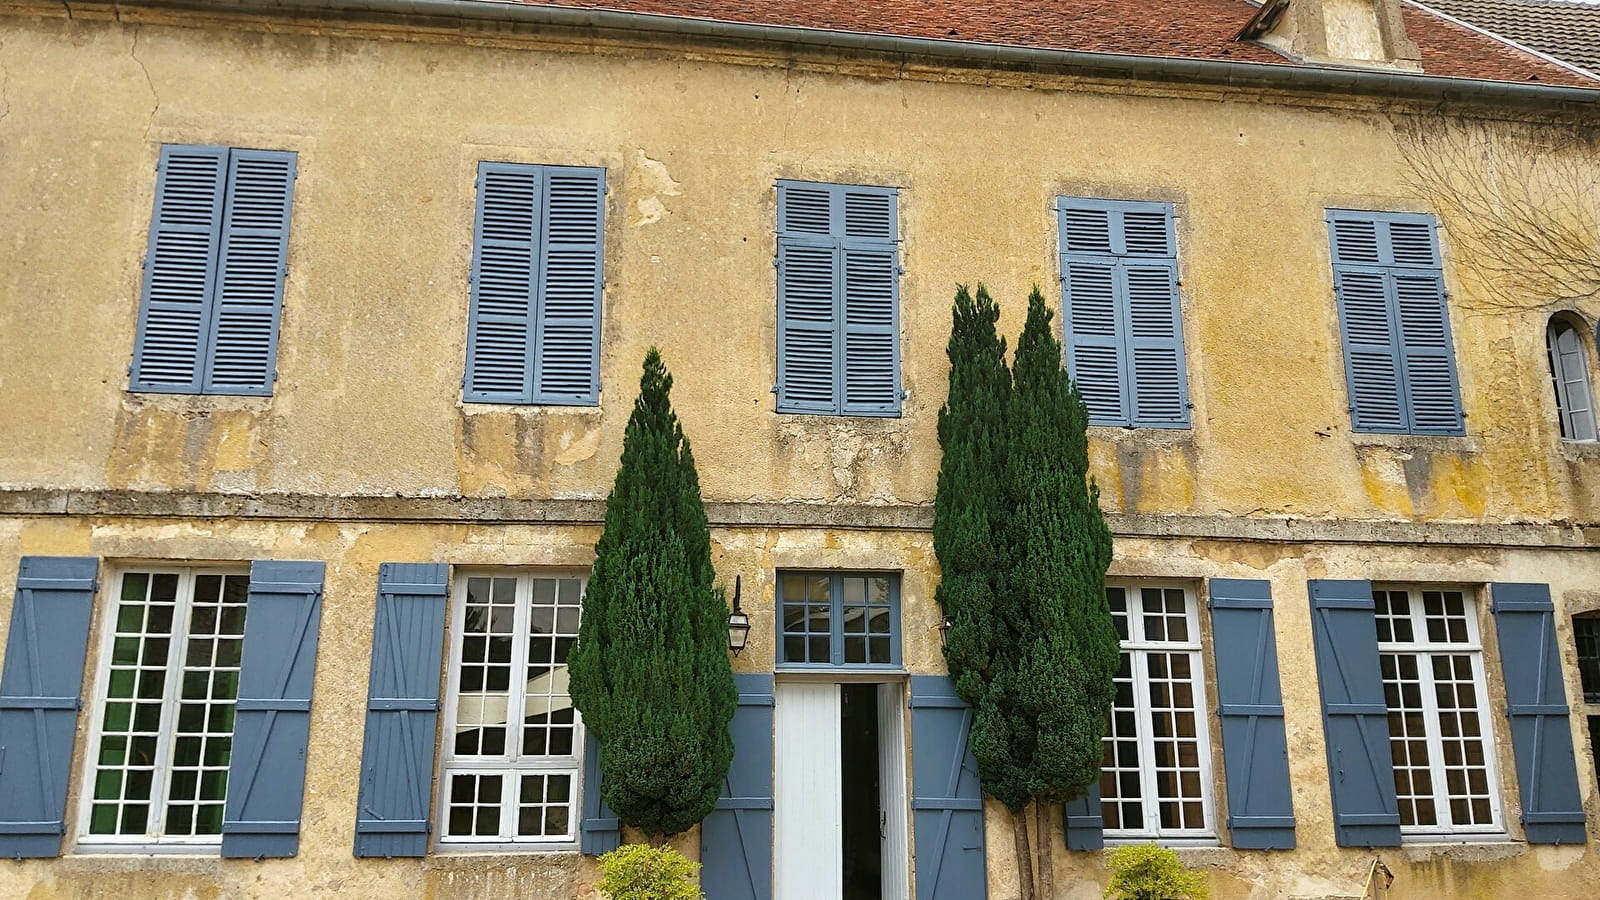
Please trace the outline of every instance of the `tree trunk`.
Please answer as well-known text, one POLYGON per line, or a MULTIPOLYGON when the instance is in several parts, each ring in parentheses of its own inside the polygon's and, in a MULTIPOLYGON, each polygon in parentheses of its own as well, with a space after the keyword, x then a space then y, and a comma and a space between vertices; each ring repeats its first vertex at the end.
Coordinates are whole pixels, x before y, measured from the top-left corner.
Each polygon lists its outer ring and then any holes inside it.
POLYGON ((1011 812, 1011 816, 1017 861, 1020 895, 1020 900, 1037 900, 1034 886, 1033 871, 1033 855, 1029 846, 1027 821, 1028 817, 1028 807, 1024 806, 1021 810, 1011 812))
POLYGON ((1036 820, 1036 848, 1038 867, 1039 896, 1045 900, 1055 900, 1053 864, 1052 820, 1051 813, 1055 805, 1043 798, 1034 801, 1036 820))

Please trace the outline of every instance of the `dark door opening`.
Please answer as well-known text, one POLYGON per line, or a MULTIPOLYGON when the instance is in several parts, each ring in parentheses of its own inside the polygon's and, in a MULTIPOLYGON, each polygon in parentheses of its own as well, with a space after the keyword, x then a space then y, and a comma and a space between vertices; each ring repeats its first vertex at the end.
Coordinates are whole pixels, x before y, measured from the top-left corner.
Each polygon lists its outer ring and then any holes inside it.
POLYGON ((882 900, 882 820, 879 767, 878 684, 841 684, 841 772, 843 900, 882 900))

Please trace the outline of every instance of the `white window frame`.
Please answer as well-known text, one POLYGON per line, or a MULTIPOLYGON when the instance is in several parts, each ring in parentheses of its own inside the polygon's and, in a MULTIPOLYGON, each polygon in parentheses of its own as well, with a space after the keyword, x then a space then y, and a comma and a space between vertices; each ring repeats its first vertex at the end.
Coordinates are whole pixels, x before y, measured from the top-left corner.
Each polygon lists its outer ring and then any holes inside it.
POLYGON ((1573 443, 1594 443, 1598 438, 1593 395, 1589 370, 1589 350, 1582 331, 1565 316, 1558 314, 1549 320, 1546 331, 1547 349, 1557 404, 1559 433, 1563 441, 1573 443), (1577 344, 1576 354, 1561 349, 1559 340, 1568 333, 1577 344))
POLYGON ((1139 758, 1140 794, 1144 823, 1143 828, 1105 828, 1103 834, 1107 844, 1158 841, 1166 845, 1213 844, 1217 841, 1214 775, 1211 753, 1211 723, 1206 692, 1207 673, 1202 648, 1199 606, 1195 589, 1190 585, 1178 582, 1138 579, 1108 579, 1105 587, 1123 589, 1128 600, 1129 639, 1121 642, 1121 652, 1133 654, 1130 661, 1139 758), (1160 812, 1149 687, 1148 666, 1142 662, 1149 652, 1188 653, 1190 660, 1203 822, 1202 828, 1165 828, 1160 825, 1160 812), (1141 589, 1182 590, 1185 604, 1185 619, 1189 635, 1188 641, 1145 641, 1141 589))
POLYGON ((1479 618, 1483 607, 1474 589, 1458 585, 1374 583, 1373 591, 1407 593, 1413 642, 1379 641, 1379 655, 1415 655, 1419 658, 1417 667, 1435 815, 1441 825, 1401 825, 1402 839, 1424 841, 1463 836, 1507 838, 1507 834, 1500 794, 1499 768, 1489 704, 1479 618), (1479 825, 1442 824, 1450 818, 1450 798, 1445 769, 1442 731, 1430 660, 1435 655, 1469 656, 1473 672, 1473 689, 1476 697, 1491 823, 1479 825), (1464 602, 1467 642, 1432 642, 1428 638, 1422 594, 1427 591, 1460 593, 1464 602))
POLYGON ((513 851, 578 851, 581 834, 586 731, 581 714, 574 708, 573 754, 569 757, 528 757, 522 760, 509 752, 521 735, 508 727, 507 754, 502 757, 455 757, 454 736, 460 696, 460 670, 465 624, 467 583, 471 578, 516 578, 516 608, 512 633, 520 639, 514 642, 510 666, 513 673, 527 669, 527 639, 533 581, 543 578, 580 580, 580 600, 586 593, 590 572, 570 569, 516 568, 457 569, 452 585, 446 677, 433 808, 437 823, 433 845, 440 852, 513 851), (516 791, 523 773, 571 774, 570 837, 547 839, 506 836, 515 827, 516 791), (465 836, 448 834, 451 773, 504 774, 501 802, 501 836, 465 836))
MULTIPOLYGON (((173 854, 220 851, 223 834, 163 836, 168 783, 172 772, 173 731, 185 670, 183 660, 188 641, 195 578, 201 574, 250 578, 248 566, 197 566, 165 562, 147 565, 131 564, 117 569, 105 583, 112 586, 99 597, 99 649, 95 660, 94 693, 88 731, 88 742, 82 766, 83 781, 79 792, 75 852, 173 854), (178 576, 172 635, 165 677, 156 753, 160 762, 153 770, 146 833, 142 835, 95 834, 90 831, 115 640, 124 578, 137 574, 178 576), (183 638, 178 640, 180 622, 183 638)), ((226 808, 226 791, 222 802, 226 808)))

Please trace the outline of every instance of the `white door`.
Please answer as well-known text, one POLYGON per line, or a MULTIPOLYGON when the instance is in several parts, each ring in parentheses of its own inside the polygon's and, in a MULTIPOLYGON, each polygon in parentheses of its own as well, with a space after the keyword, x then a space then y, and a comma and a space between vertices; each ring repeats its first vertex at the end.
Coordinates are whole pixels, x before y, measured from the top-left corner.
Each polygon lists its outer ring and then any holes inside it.
POLYGON ((841 786, 841 695, 837 684, 777 684, 775 688, 775 851, 774 856, 775 900, 812 900, 841 897, 843 890, 841 786))
POLYGON ((880 804, 883 819, 881 853, 882 878, 881 895, 884 900, 909 900, 909 846, 907 829, 904 724, 904 704, 902 686, 897 683, 887 683, 877 686, 880 804))

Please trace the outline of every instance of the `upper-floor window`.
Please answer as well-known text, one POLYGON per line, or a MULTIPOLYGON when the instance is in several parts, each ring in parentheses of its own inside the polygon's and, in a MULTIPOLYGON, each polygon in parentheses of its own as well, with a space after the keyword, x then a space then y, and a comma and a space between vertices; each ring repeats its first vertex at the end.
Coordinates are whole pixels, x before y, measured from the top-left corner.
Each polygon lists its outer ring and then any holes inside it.
POLYGON ((1104 829, 1107 838, 1204 837, 1214 834, 1205 692, 1198 610, 1193 593, 1181 587, 1128 582, 1109 584, 1105 590, 1122 649, 1104 750, 1100 785, 1104 829))
POLYGON ((119 578, 116 604, 108 611, 99 677, 82 841, 92 843, 220 843, 228 785, 246 613, 249 578, 244 571, 160 568, 125 572, 119 578))
POLYGON ((1547 329, 1547 350, 1558 408, 1561 437, 1565 440, 1591 442, 1597 439, 1596 424, 1590 387, 1588 353, 1579 330, 1565 317, 1559 316, 1551 319, 1547 329))
POLYGON ((1581 686, 1585 703, 1600 703, 1600 615, 1587 614, 1573 617, 1573 627, 1581 686))
POLYGON ((577 641, 585 577, 512 573, 469 574, 457 580, 445 711, 449 727, 442 742, 443 762, 440 789, 442 843, 517 843, 568 844, 577 841, 584 730, 568 693, 567 660, 577 641))
POLYGON ((1063 320, 1068 369, 1084 400, 1091 424, 1175 428, 1188 428, 1190 421, 1178 286, 1173 207, 1170 203, 1060 198, 1058 204, 1063 320))
POLYGON ((1327 213, 1353 423, 1355 431, 1455 435, 1465 433, 1435 223, 1431 215, 1329 209, 1327 213))
POLYGON ((780 665, 875 666, 898 666, 901 661, 898 578, 891 574, 858 574, 787 572, 779 573, 777 599, 782 629, 778 661, 780 665))
POLYGON ((897 191, 893 188, 784 181, 778 182, 778 297, 777 408, 779 412, 867 416, 899 416, 901 395, 898 305, 897 191))
POLYGON ((132 391, 203 394, 267 395, 272 392, 296 160, 294 152, 203 146, 164 145, 161 149, 130 382, 132 391))
POLYGON ((482 162, 478 174, 464 399, 475 402, 564 405, 596 405, 599 392, 598 366, 601 312, 605 171, 601 169, 482 162))
POLYGON ((1460 589, 1390 587, 1373 589, 1379 655, 1401 829, 1405 833, 1496 832, 1505 830, 1499 819, 1499 801, 1491 730, 1488 720, 1483 656, 1475 600, 1460 589))

